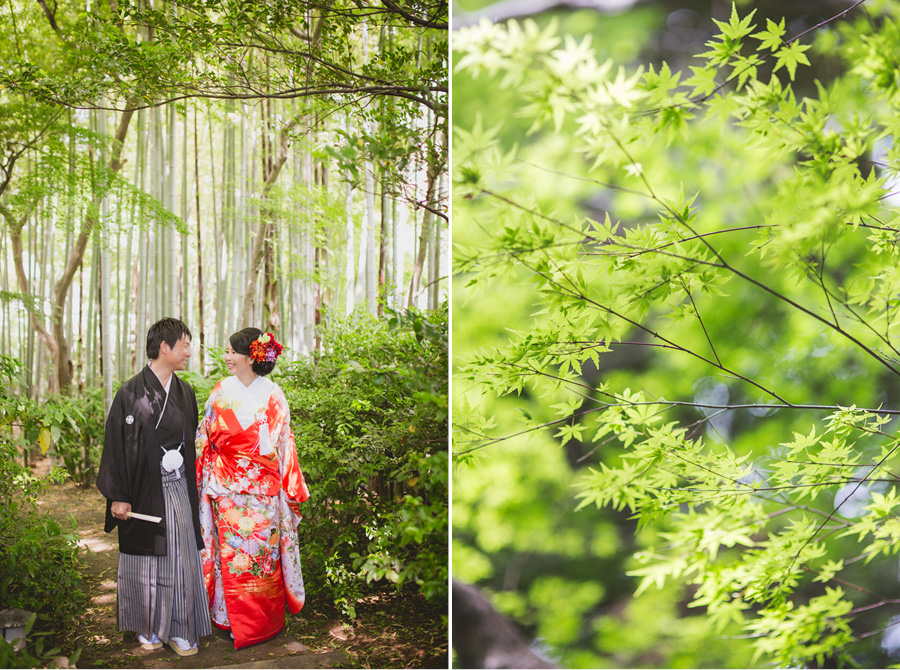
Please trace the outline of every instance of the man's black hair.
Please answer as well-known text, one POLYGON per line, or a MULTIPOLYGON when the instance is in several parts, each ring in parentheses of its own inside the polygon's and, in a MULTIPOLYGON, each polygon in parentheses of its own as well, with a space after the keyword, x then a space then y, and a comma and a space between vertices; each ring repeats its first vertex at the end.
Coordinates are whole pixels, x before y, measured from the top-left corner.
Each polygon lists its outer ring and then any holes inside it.
POLYGON ((191 332, 185 323, 178 319, 169 317, 165 317, 152 325, 148 330, 146 342, 146 354, 148 359, 154 360, 158 358, 160 346, 164 340, 172 349, 180 338, 185 335, 189 338, 192 338, 191 332))

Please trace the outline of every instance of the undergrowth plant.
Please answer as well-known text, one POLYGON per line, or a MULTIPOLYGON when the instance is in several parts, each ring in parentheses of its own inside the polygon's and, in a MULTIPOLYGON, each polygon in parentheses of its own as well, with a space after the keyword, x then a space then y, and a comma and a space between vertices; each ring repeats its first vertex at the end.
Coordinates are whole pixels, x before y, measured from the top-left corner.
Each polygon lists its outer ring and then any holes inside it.
POLYGON ((448 417, 447 410, 447 304, 440 311, 396 313, 381 321, 359 313, 353 320, 332 319, 323 337, 323 350, 291 364, 278 378, 288 400, 300 463, 310 484, 311 497, 302 507, 303 571, 308 592, 330 600, 352 618, 357 600, 376 586, 387 585, 419 591, 432 601, 447 596, 448 417))
POLYGON ((4 424, 0 434, 0 545, 2 552, 0 563, 0 603, 5 607, 14 607, 35 613, 37 622, 36 638, 47 632, 58 645, 74 627, 77 616, 83 613, 88 600, 82 589, 78 540, 74 522, 68 527, 59 523, 47 512, 38 507, 37 498, 48 486, 65 480, 68 474, 58 467, 43 477, 37 477, 23 463, 22 450, 32 444, 22 435, 26 432, 18 422, 26 418, 28 422, 40 421, 28 413, 29 407, 37 413, 34 405, 9 393, 11 382, 19 367, 13 359, 4 357, 0 368, 0 420, 4 424))

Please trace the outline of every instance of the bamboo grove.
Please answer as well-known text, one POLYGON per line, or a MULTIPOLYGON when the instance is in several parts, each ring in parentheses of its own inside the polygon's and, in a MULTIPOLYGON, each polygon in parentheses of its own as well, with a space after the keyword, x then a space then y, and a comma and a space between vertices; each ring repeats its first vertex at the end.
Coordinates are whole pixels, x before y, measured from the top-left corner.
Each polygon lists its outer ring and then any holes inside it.
POLYGON ((150 323, 165 315, 183 318, 195 332, 192 368, 202 374, 210 362, 208 347, 222 347, 228 334, 248 324, 273 331, 298 356, 321 346, 316 327, 335 315, 412 306, 436 308, 446 290, 447 8, 442 1, 237 2, 230 0, 12 2, 0 7, 0 243, 1 353, 22 361, 24 393, 31 397, 103 383, 106 395, 143 362, 143 334, 150 323))

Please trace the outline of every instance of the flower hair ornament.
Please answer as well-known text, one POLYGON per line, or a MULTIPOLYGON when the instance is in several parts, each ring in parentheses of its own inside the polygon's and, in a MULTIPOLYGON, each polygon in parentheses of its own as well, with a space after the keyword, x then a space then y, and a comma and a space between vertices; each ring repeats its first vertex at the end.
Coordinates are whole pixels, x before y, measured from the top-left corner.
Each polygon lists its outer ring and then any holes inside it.
POLYGON ((249 347, 250 353, 250 357, 255 361, 260 363, 267 362, 274 362, 283 351, 283 346, 276 341, 272 333, 264 333, 251 343, 249 347))

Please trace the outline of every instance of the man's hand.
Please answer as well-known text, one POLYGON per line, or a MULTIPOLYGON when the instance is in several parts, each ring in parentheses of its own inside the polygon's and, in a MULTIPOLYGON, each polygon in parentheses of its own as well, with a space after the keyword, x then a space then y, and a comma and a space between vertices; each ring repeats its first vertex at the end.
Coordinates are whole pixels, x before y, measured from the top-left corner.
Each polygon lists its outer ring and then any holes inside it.
POLYGON ((113 501, 111 507, 111 513, 116 519, 124 520, 128 518, 127 515, 132 509, 131 504, 126 502, 113 501))

